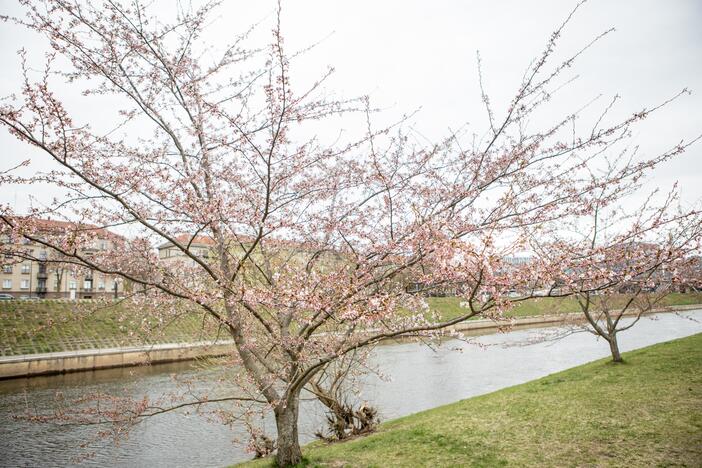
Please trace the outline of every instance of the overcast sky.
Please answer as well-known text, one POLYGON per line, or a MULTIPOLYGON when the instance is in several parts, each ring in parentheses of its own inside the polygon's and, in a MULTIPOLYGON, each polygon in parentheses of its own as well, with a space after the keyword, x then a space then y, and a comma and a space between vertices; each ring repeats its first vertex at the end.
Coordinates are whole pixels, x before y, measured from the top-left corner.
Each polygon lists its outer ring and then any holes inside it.
MULTIPOLYGON (((375 104, 384 108, 390 118, 421 108, 411 125, 430 139, 438 139, 450 129, 468 125, 480 131, 486 123, 478 86, 475 55, 478 49, 483 60, 485 83, 498 115, 504 110, 529 62, 539 54, 550 34, 574 6, 575 1, 369 1, 365 0, 345 1, 285 1, 282 24, 289 52, 323 39, 320 45, 292 65, 293 84, 308 82, 322 74, 328 65, 337 70, 327 88, 339 96, 369 95, 375 104)), ((617 30, 584 56, 568 76, 579 76, 567 93, 563 109, 571 111, 600 94, 603 106, 616 93, 622 97, 618 115, 624 116, 645 107, 651 107, 687 87, 694 93, 670 105, 635 131, 635 141, 648 156, 702 133, 702 0, 592 0, 579 10, 566 32, 558 51, 562 56, 574 52, 610 26, 617 30)), ((17 91, 20 83, 19 62, 16 51, 23 47, 29 51, 30 64, 40 69, 44 44, 42 37, 0 22, 0 97, 17 91)), ((225 1, 206 39, 215 45, 224 44, 233 32, 241 31, 253 22, 262 21, 262 39, 267 39, 273 19, 274 1, 225 1)), ((667 188, 678 180, 684 204, 702 206, 702 141, 678 159, 662 166, 646 186, 667 188)), ((32 156, 34 170, 41 166, 42 157, 9 136, 0 129, 0 170, 32 156)), ((20 187, 4 187, 0 201, 16 202, 19 211, 27 206, 29 194, 45 198, 51 194, 20 187)), ((64 94, 69 105, 82 119, 99 121, 102 117, 92 104, 76 95, 64 94)), ((18 14, 22 10, 13 0, 0 1, 0 14, 18 14)), ((153 0, 157 8, 165 11, 174 3, 170 0, 153 0)))

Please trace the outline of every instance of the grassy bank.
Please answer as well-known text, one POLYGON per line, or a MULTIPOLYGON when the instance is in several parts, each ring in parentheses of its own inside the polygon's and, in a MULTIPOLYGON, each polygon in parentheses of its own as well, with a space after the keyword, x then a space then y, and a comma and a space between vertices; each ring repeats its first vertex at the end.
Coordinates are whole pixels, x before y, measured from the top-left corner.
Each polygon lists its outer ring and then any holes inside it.
MULTIPOLYGON (((202 314, 185 314, 160 323, 143 311, 132 311, 120 304, 93 302, 48 301, 0 301, 0 356, 5 355, 29 354, 59 351, 141 345, 145 344, 198 341, 216 336, 213 323, 203 320, 202 314)), ((517 317, 574 312, 578 311, 577 303, 572 299, 543 298, 526 301, 512 309, 509 314, 517 317)), ((427 299, 430 307, 438 312, 442 319, 449 319, 465 313, 465 309, 460 308, 460 299, 453 297, 427 299)), ((702 294, 673 294, 666 298, 666 305, 702 304, 702 294)))
MULTIPOLYGON (((602 360, 552 375, 538 380, 385 423, 376 434, 344 443, 328 445, 313 443, 303 450, 307 466, 353 467, 422 466, 474 466, 479 467, 520 466, 700 466, 702 459, 702 334, 662 344, 623 354, 627 363, 616 365, 602 360)), ((269 466, 270 461, 261 460, 244 465, 254 467, 269 466)))
POLYGON ((45 300, 47 301, 0 301, 0 356, 86 349, 104 348, 162 343, 199 341, 213 335, 209 326, 203 331, 203 316, 191 314, 171 318, 166 322, 159 322, 147 313, 131 310, 120 303, 104 303, 96 301, 83 301, 73 302, 67 301, 45 300))
MULTIPOLYGON (((509 311, 508 315, 515 317, 520 317, 580 312, 576 298, 568 297, 566 298, 542 298, 527 300, 518 304, 509 311)), ((465 310, 459 306, 462 299, 453 297, 428 298, 429 306, 437 311, 443 319, 450 319, 465 314, 465 310)), ((673 293, 663 298, 661 306, 702 304, 702 293, 691 293, 687 294, 679 293, 673 293)), ((613 300, 615 304, 623 306, 629 297, 623 295, 613 300)))

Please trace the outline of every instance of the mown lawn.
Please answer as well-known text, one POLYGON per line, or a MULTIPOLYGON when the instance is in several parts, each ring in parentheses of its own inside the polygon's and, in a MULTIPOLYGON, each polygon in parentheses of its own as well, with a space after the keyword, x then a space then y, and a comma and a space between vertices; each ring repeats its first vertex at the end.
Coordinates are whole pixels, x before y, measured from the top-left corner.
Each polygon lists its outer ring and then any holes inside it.
MULTIPOLYGON (((653 346, 624 354, 625 364, 612 364, 605 359, 545 377, 531 382, 388 422, 382 425, 378 433, 344 443, 328 445, 315 443, 304 448, 305 466, 336 467, 439 467, 472 466, 476 467, 529 466, 539 467, 602 466, 648 467, 659 466, 702 466, 702 334, 653 346)), ((269 466, 270 460, 258 460, 245 466, 269 466)))

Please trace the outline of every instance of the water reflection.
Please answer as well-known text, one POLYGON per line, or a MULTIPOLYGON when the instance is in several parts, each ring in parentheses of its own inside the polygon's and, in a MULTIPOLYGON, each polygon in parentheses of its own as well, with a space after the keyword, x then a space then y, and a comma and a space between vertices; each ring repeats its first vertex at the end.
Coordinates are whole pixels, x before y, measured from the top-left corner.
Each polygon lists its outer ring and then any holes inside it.
MULTIPOLYGON (((607 345, 589 334, 575 334, 558 341, 519 347, 503 345, 526 341, 541 330, 517 330, 509 333, 485 335, 473 338, 480 346, 451 340, 434 349, 413 342, 397 343, 377 348, 373 355, 373 364, 391 378, 387 381, 370 374, 363 382, 361 398, 380 408, 382 420, 390 419, 520 383, 608 355, 607 345)), ((0 382, 0 461, 3 466, 73 466, 77 456, 84 451, 77 445, 94 435, 94 427, 57 428, 53 426, 13 420, 12 415, 23 411, 26 404, 38 409, 51 407, 57 390, 69 398, 96 391, 124 395, 156 397, 175 388, 174 373, 180 379, 196 379, 204 389, 213 387, 216 373, 212 370, 199 368, 191 363, 176 363, 143 367, 116 369, 0 382)), ((80 466, 98 466, 199 467, 222 466, 251 458, 235 440, 245 439, 245 433, 240 426, 230 427, 211 423, 201 416, 170 413, 144 421, 118 446, 107 441, 98 447, 94 457, 81 462, 80 466)), ((623 351, 702 332, 702 309, 678 315, 665 314, 643 319, 633 328, 619 336, 623 351)), ((305 401, 301 411, 301 442, 310 441, 323 422, 323 410, 315 402, 305 401)))

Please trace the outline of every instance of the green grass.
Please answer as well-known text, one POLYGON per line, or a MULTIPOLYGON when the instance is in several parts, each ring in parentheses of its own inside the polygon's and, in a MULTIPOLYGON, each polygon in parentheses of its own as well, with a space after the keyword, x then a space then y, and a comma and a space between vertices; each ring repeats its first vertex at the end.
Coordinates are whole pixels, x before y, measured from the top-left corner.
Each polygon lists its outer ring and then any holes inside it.
POLYGON ((36 353, 139 345, 160 343, 201 341, 212 335, 211 330, 203 331, 202 324, 202 315, 189 314, 178 317, 174 317, 166 322, 158 322, 153 315, 132 310, 119 303, 92 301, 82 301, 78 302, 48 300, 44 301, 0 301, 0 355, 32 354, 36 353))
MULTIPOLYGON (((305 466, 352 467, 447 467, 462 466, 485 467, 514 466, 555 467, 578 466, 615 466, 638 467, 667 466, 702 466, 702 334, 653 346, 624 354, 625 364, 613 364, 605 359, 551 375, 541 379, 385 423, 375 434, 347 442, 328 445, 317 442, 304 447, 305 466)), ((258 460, 244 466, 269 466, 269 460, 258 460)))
MULTIPOLYGON (((519 303, 505 314, 512 317, 520 317, 579 312, 580 310, 576 299, 572 297, 565 298, 544 298, 532 299, 519 303)), ((460 303, 463 299, 452 297, 427 298, 430 308, 437 311, 442 319, 447 320, 465 314, 467 310, 460 307, 460 303)), ((702 304, 702 293, 673 293, 663 298, 661 306, 702 304)), ((615 299, 615 304, 623 306, 628 297, 623 295, 615 299)))
MULTIPOLYGON (((204 332, 202 314, 187 314, 159 323, 153 318, 159 314, 131 310, 120 304, 96 301, 76 302, 48 300, 44 301, 0 301, 0 356, 84 349, 101 348, 161 343, 198 341, 216 336, 213 323, 206 321, 204 332)), ((523 302, 507 313, 515 317, 571 312, 577 312, 577 303, 572 299, 543 298, 523 302)), ((450 319, 466 313, 459 305, 460 299, 453 297, 428 298, 429 306, 439 312, 441 319, 450 319)), ((702 294, 672 294, 666 298, 667 305, 702 304, 702 294)))

